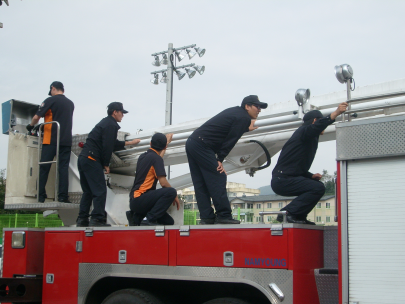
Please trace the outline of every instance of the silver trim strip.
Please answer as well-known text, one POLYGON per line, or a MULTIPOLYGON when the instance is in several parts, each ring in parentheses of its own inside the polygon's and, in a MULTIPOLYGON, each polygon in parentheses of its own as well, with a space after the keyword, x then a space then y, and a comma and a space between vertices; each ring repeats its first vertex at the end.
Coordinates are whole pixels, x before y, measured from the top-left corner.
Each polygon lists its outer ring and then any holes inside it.
POLYGON ((343 303, 348 302, 349 300, 349 271, 348 248, 348 212, 347 173, 347 161, 340 161, 340 172, 341 206, 341 214, 339 218, 341 230, 341 245, 342 281, 342 299, 343 303))

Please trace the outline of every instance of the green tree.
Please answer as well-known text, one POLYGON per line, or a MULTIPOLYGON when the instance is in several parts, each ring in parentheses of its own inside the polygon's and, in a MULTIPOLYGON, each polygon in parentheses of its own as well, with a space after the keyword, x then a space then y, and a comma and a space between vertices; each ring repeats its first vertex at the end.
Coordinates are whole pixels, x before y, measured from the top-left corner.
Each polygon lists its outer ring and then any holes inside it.
POLYGON ((322 175, 321 182, 323 182, 326 188, 325 195, 334 195, 335 193, 335 184, 334 180, 337 176, 337 172, 335 171, 333 175, 328 174, 328 171, 324 169, 322 175))

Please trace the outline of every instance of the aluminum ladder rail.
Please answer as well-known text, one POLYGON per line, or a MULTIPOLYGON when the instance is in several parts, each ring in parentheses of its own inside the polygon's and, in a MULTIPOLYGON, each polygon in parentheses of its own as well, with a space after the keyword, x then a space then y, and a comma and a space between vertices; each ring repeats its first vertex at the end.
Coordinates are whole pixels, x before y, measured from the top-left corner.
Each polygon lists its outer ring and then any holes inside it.
POLYGON ((38 201, 39 199, 39 189, 40 169, 41 165, 55 163, 55 195, 55 201, 56 201, 58 197, 59 185, 59 176, 58 172, 59 162, 59 153, 60 131, 60 126, 59 122, 55 121, 53 121, 49 122, 43 123, 40 127, 38 131, 39 135, 38 150, 38 178, 37 197, 38 201), (41 162, 42 148, 42 134, 41 129, 48 124, 56 124, 57 128, 57 144, 55 160, 51 161, 43 162, 41 162))

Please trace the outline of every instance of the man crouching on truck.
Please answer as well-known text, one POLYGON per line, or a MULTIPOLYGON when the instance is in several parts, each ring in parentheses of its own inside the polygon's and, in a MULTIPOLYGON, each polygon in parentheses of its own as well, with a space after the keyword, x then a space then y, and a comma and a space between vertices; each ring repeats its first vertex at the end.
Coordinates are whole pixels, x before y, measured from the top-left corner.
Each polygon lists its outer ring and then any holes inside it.
POLYGON ((161 133, 157 133, 153 135, 150 144, 151 148, 140 156, 137 163, 136 172, 134 183, 130 193, 130 211, 126 212, 128 220, 130 226, 139 226, 139 224, 143 226, 168 225, 173 225, 175 220, 166 212, 172 203, 177 205, 177 211, 180 205, 176 190, 172 188, 166 178, 166 174, 164 166, 163 156, 165 153, 167 146, 171 141, 173 134, 169 134, 165 135, 161 133), (161 184, 162 189, 156 189, 157 181, 161 184), (144 217, 146 218, 141 222, 144 217))
MULTIPOLYGON (((348 104, 344 102, 339 105, 337 109, 325 118, 319 110, 313 110, 305 114, 303 118, 304 124, 296 130, 292 136, 283 147, 276 165, 272 173, 271 187, 276 194, 284 196, 298 196, 280 211, 287 211, 287 222, 292 223, 316 225, 307 219, 307 216, 325 193, 325 186, 320 180, 323 176, 318 173, 314 174, 309 171, 315 156, 318 145, 319 135, 323 135, 325 129, 335 121, 336 117, 346 111, 348 104)), ((278 215, 277 220, 280 222, 284 221, 282 215, 278 215)))

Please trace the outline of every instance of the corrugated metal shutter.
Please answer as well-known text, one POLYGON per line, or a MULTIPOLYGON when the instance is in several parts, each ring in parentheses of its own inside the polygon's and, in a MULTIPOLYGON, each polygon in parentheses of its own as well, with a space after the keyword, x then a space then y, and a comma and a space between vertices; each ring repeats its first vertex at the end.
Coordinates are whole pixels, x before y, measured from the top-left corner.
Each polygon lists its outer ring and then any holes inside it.
POLYGON ((405 304, 405 170, 405 157, 393 157, 391 158, 368 159, 348 162, 348 231, 349 253, 349 301, 358 301, 362 304, 405 304))

